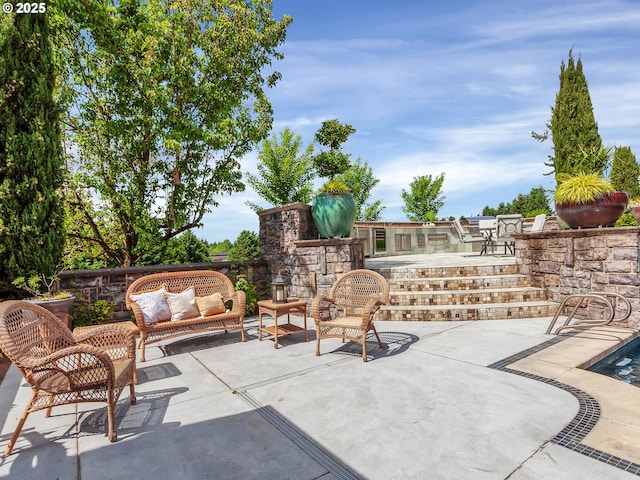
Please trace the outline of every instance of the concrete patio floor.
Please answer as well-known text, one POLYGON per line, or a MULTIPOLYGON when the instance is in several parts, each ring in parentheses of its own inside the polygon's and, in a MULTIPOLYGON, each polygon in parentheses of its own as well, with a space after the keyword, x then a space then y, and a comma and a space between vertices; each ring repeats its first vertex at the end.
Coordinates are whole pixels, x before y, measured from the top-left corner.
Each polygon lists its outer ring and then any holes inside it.
MULTIPOLYGON (((147 362, 139 364, 138 404, 130 407, 124 394, 117 406, 118 441, 111 444, 105 436, 106 410, 100 403, 56 408, 48 420, 41 411, 30 416, 11 456, 0 460, 0 478, 35 479, 179 478, 184 479, 328 479, 343 478, 390 479, 629 479, 637 476, 553 441, 583 412, 584 399, 557 385, 574 385, 589 398, 596 395, 603 411, 591 432, 572 443, 640 464, 640 414, 640 389, 575 367, 636 335, 629 329, 586 332, 543 349, 534 347, 557 338, 544 334, 550 318, 465 322, 376 322, 385 347, 381 350, 373 340, 369 345, 369 363, 362 362, 360 346, 324 339, 319 357, 315 356, 314 331, 306 344, 303 332, 280 339, 277 351, 269 337, 257 341, 257 319, 246 320, 248 341, 242 344, 239 333, 192 336, 151 346, 147 351, 147 362), (553 379, 556 384, 544 383, 537 376, 553 379)), ((14 366, 0 387, 0 447, 4 449, 30 393, 14 366)))

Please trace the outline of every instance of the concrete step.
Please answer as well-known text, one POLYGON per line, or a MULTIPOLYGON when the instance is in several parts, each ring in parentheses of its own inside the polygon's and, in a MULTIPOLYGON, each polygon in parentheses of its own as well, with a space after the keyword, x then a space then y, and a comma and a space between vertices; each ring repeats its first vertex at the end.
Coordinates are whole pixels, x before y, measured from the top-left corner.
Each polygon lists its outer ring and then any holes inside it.
POLYGON ((531 301, 527 302, 501 303, 492 303, 473 305, 398 306, 391 305, 383 306, 376 314, 373 320, 425 321, 455 321, 488 320, 519 318, 550 317, 554 315, 558 307, 557 303, 545 301, 531 301))
POLYGON ((428 291, 408 292, 394 291, 390 292, 390 304, 397 306, 416 306, 423 305, 427 306, 440 305, 468 305, 491 304, 537 301, 547 300, 543 289, 532 287, 518 287, 516 288, 489 288, 470 290, 448 290, 428 291))

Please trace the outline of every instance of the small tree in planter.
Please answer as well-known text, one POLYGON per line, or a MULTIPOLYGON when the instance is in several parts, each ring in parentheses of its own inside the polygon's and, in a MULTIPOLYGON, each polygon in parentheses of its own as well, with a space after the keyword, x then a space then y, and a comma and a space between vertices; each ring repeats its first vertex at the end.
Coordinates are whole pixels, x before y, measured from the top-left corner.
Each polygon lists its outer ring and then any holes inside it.
POLYGON ((321 237, 344 237, 349 235, 355 221, 356 209, 355 201, 347 185, 334 177, 345 172, 350 166, 350 155, 341 151, 342 144, 357 130, 350 125, 341 123, 336 119, 324 122, 314 137, 318 143, 328 149, 319 152, 312 157, 314 168, 319 176, 328 178, 327 182, 320 188, 312 207, 312 215, 321 237))

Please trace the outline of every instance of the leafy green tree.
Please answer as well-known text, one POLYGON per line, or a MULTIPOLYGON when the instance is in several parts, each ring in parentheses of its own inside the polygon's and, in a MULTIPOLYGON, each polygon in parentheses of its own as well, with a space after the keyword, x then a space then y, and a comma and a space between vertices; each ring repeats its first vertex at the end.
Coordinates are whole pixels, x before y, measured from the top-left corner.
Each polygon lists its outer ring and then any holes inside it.
POLYGON ((152 265, 173 264, 190 263, 209 262, 211 259, 206 243, 189 230, 176 237, 172 238, 165 242, 152 252, 147 253, 141 257, 138 263, 140 265, 152 265))
POLYGON ((532 188, 528 194, 519 194, 509 203, 500 203, 497 208, 493 208, 486 206, 482 211, 482 215, 487 216, 493 216, 507 214, 520 214, 526 217, 533 217, 539 214, 544 213, 551 216, 551 210, 546 192, 544 188, 540 186, 532 188))
MULTIPOLYGON (((91 234, 90 227, 85 220, 86 216, 80 210, 72 208, 72 201, 79 192, 74 192, 70 189, 64 189, 65 221, 65 227, 67 232, 72 230, 83 233, 83 235, 68 236, 65 247, 65 255, 63 259, 64 268, 69 270, 78 269, 86 269, 113 268, 119 266, 113 261, 103 254, 103 249, 97 244, 84 238, 90 238, 91 234)), ((112 242, 117 242, 118 237, 115 233, 115 228, 106 228, 105 233, 112 242)), ((96 209, 94 213, 97 216, 103 215, 100 209, 96 209)), ((107 217, 102 217, 106 221, 107 217)), ((87 205, 91 205, 89 201, 87 205)))
POLYGON ((511 205, 512 213, 518 213, 523 215, 523 217, 533 217, 539 214, 544 213, 551 216, 551 209, 546 191, 542 186, 532 188, 528 194, 518 194, 513 200, 511 205))
POLYGON ((221 242, 210 245, 209 250, 210 252, 215 253, 220 253, 224 252, 225 253, 229 251, 233 246, 233 243, 228 239, 226 239, 221 242))
POLYGON ((372 189, 381 181, 373 175, 373 170, 366 161, 363 164, 359 157, 345 172, 336 176, 336 179, 344 182, 349 188, 353 194, 357 209, 356 214, 356 220, 363 221, 380 221, 385 207, 380 199, 371 203, 366 203, 370 197, 372 189))
POLYGON ((611 183, 616 190, 622 190, 627 192, 630 198, 636 198, 640 197, 640 187, 639 182, 640 172, 640 168, 635 156, 632 152, 630 147, 617 147, 614 154, 610 176, 611 183))
MULTIPOLYGON (((310 145, 302 152, 302 137, 293 133, 288 127, 281 133, 263 141, 258 155, 259 161, 257 167, 259 176, 248 173, 246 177, 247 182, 257 194, 272 205, 277 207, 296 202, 307 203, 311 201, 313 190, 313 182, 314 174, 310 159, 314 145, 310 145)), ((260 211, 262 207, 252 202, 245 202, 255 211, 260 211)))
POLYGON ((47 14, 14 15, 5 13, 0 21, 0 116, 0 274, 0 280, 9 282, 19 277, 53 276, 61 261, 65 243, 64 210, 60 192, 63 180, 63 162, 59 120, 60 108, 54 97, 55 73, 47 14))
POLYGON ((542 135, 532 131, 532 136, 541 142, 547 139, 550 131, 553 142, 553 156, 549 156, 549 162, 545 164, 551 167, 557 182, 559 175, 576 173, 580 171, 587 173, 602 173, 608 166, 608 159, 604 153, 602 140, 598 132, 598 126, 595 119, 587 82, 583 72, 581 59, 575 60, 570 49, 566 67, 563 59, 561 64, 560 75, 560 86, 550 120, 547 124, 547 130, 542 135))
POLYGON ((409 186, 410 191, 401 190, 401 196, 405 203, 403 210, 411 221, 424 222, 434 221, 440 208, 444 205, 446 198, 442 195, 441 190, 444 180, 445 175, 444 172, 434 178, 430 175, 419 176, 415 177, 409 186))
POLYGON ((508 214, 513 213, 512 208, 512 203, 507 203, 501 202, 498 207, 494 208, 487 206, 484 207, 481 214, 484 216, 494 216, 508 214))
POLYGON ((124 0, 117 2, 60 0, 49 10, 56 22, 56 41, 65 70, 64 82, 68 151, 78 152, 71 158, 74 198, 70 207, 85 218, 69 235, 99 246, 112 263, 123 266, 136 264, 147 253, 159 248, 170 239, 201 224, 204 214, 217 205, 216 196, 244 190, 239 159, 267 136, 271 128, 273 113, 266 92, 281 76, 270 68, 273 59, 283 58, 276 48, 284 41, 291 18, 273 19, 270 0, 178 0, 171 2, 124 0))
POLYGON ((247 260, 254 260, 259 259, 261 254, 260 249, 259 235, 254 232, 243 230, 239 235, 232 247, 228 252, 227 259, 233 262, 241 262, 247 260))
POLYGON ((206 243, 202 240, 196 237, 196 235, 190 230, 181 234, 177 239, 180 243, 181 248, 183 255, 181 259, 181 263, 188 263, 209 262, 211 259, 206 243))

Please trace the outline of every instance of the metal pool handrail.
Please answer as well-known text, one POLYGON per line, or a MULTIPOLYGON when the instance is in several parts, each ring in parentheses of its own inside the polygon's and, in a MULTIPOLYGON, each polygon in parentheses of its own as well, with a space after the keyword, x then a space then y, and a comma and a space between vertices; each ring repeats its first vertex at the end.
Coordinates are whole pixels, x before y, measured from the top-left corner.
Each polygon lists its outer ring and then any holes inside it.
MULTIPOLYGON (((569 328, 575 328, 579 329, 610 325, 612 323, 620 324, 628 319, 631 314, 631 306, 628 300, 623 296, 619 294, 610 292, 593 292, 582 294, 570 294, 565 297, 555 314, 545 334, 551 333, 552 329, 569 302, 576 301, 575 305, 567 317, 563 325, 559 327, 553 333, 557 335, 561 330, 569 328), (608 315, 602 319, 579 319, 570 324, 579 308, 584 308, 588 306, 589 301, 598 301, 602 303, 608 311, 608 315), (625 305, 625 311, 620 317, 616 318, 616 307, 619 301, 625 305)), ((629 326, 628 324, 623 326, 629 326)))

